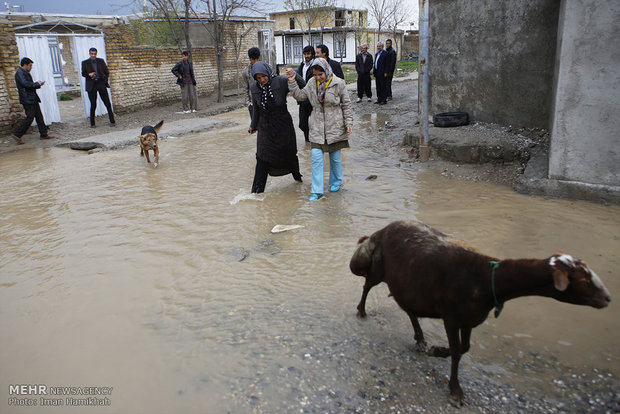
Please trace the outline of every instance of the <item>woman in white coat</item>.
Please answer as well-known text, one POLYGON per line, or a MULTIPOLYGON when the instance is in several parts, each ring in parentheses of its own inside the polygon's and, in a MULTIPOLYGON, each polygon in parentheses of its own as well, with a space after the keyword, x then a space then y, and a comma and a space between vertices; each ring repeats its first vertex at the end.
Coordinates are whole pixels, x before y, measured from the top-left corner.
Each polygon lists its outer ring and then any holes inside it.
POLYGON ((329 183, 331 192, 338 192, 343 182, 341 155, 341 149, 349 148, 348 139, 349 135, 352 131, 352 112, 349 94, 344 80, 334 76, 330 66, 324 58, 316 58, 311 65, 315 81, 309 80, 305 87, 300 90, 296 81, 296 73, 291 67, 286 70, 288 81, 289 90, 294 98, 299 101, 307 100, 312 104, 313 110, 309 120, 310 133, 309 138, 311 145, 312 183, 310 201, 314 201, 320 198, 324 192, 323 158, 325 152, 329 153, 330 165, 329 183))

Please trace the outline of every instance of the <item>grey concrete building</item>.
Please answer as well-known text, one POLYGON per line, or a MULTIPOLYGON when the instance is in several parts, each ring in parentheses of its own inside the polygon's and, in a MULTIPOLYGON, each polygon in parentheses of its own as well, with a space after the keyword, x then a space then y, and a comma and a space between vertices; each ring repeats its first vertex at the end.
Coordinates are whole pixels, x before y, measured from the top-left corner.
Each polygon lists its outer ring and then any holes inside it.
POLYGON ((483 0, 429 0, 430 46, 429 60, 431 113, 460 110, 468 112, 474 120, 518 127, 547 129, 551 130, 551 147, 545 176, 528 184, 532 193, 566 196, 604 201, 620 202, 620 48, 620 3, 614 0, 516 0, 509 2, 491 2, 483 0))

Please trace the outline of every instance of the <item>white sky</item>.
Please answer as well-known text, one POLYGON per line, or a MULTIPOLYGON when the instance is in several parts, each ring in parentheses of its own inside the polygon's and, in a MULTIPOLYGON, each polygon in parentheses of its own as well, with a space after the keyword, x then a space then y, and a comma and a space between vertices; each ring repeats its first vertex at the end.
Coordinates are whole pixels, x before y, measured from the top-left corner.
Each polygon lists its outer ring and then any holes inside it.
MULTIPOLYGON (((2 11, 6 11, 6 3, 9 3, 9 7, 13 10, 15 5, 23 6, 23 11, 27 12, 81 14, 93 14, 116 15, 131 14, 134 10, 136 1, 140 2, 143 0, 0 0, 2 4, 2 11)), ((264 0, 266 5, 264 11, 265 15, 272 11, 284 11, 283 0, 264 0)), ((336 0, 336 4, 340 6, 359 9, 367 8, 364 0, 336 0)), ((418 0, 403 0, 403 3, 407 3, 412 11, 411 22, 417 22, 418 18, 418 0)), ((372 20, 371 15, 368 19, 372 20)))

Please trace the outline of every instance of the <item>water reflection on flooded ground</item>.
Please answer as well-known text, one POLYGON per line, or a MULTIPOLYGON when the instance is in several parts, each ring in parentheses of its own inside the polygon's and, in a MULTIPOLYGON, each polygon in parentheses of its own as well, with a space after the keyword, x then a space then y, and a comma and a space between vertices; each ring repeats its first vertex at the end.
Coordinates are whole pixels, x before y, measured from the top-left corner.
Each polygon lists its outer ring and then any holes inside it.
MULTIPOLYGON (((553 408, 557 401, 574 398, 556 382, 601 373, 607 382, 582 391, 607 399, 593 409, 618 404, 617 390, 619 327, 616 304, 620 288, 617 272, 620 247, 620 208, 587 203, 526 197, 498 185, 447 180, 425 171, 422 165, 401 166, 395 148, 402 138, 376 132, 386 122, 380 114, 360 114, 351 149, 343 153, 345 183, 342 190, 314 203, 307 202, 310 184, 310 152, 298 134, 299 155, 304 184, 296 184, 290 176, 270 178, 264 195, 248 196, 254 169, 255 136, 246 135, 245 109, 220 116, 240 122, 239 126, 162 142, 159 168, 148 167, 136 148, 88 155, 58 148, 4 154, 0 160, 2 218, 0 222, 0 320, 1 412, 43 412, 43 408, 17 408, 6 405, 8 384, 46 384, 50 386, 114 386, 106 412, 275 412, 412 411, 438 412, 445 409, 449 361, 428 358, 413 351, 413 335, 407 316, 395 306, 384 285, 374 289, 368 298, 368 319, 361 321, 355 315, 364 280, 351 274, 347 265, 358 238, 398 219, 418 219, 497 257, 546 257, 559 250, 583 258, 601 276, 612 294, 612 304, 604 310, 573 306, 542 298, 523 298, 507 303, 500 319, 490 319, 473 333, 472 350, 461 363, 461 379, 468 401, 464 411, 553 408), (281 234, 269 233, 275 224, 296 224, 304 227, 281 234), (503 394, 509 402, 493 398, 503 394)), ((430 344, 446 341, 440 321, 422 320, 430 344)), ((67 412, 67 408, 46 408, 45 412, 67 412)))

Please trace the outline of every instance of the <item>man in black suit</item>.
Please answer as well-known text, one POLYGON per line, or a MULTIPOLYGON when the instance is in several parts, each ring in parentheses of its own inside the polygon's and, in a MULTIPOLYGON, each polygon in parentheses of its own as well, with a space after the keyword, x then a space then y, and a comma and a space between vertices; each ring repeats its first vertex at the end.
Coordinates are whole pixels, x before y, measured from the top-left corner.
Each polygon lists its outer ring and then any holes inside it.
POLYGON ((371 73, 373 66, 373 56, 368 51, 368 45, 363 43, 360 47, 360 52, 356 57, 355 67, 357 72, 357 93, 358 97, 357 102, 360 103, 365 92, 369 103, 372 101, 371 82, 371 73))
POLYGON ((98 93, 107 109, 110 125, 116 126, 113 112, 107 89, 109 86, 108 80, 109 74, 108 68, 104 60, 97 57, 97 49, 93 47, 89 49, 90 58, 83 61, 81 65, 82 71, 82 75, 86 80, 86 90, 88 94, 90 102, 90 122, 91 128, 95 128, 95 116, 97 101, 97 93, 98 93))
MULTIPOLYGON (((315 57, 315 49, 309 45, 303 48, 303 52, 304 60, 296 70, 296 71, 304 80, 307 83, 309 79, 313 77, 313 73, 311 69, 311 63, 315 57)), ((299 127, 304 133, 305 141, 309 143, 309 128, 308 121, 309 117, 312 112, 312 106, 308 100, 304 101, 298 102, 299 108, 299 127)))
POLYGON ((383 42, 377 42, 377 51, 374 66, 374 74, 376 82, 377 100, 375 104, 383 105, 387 103, 387 95, 386 84, 388 75, 389 61, 389 53, 383 50, 384 45, 383 42))
POLYGON ((15 80, 18 90, 19 100, 24 108, 27 117, 21 122, 12 134, 13 139, 19 144, 24 144, 22 137, 31 125, 33 120, 36 119, 39 132, 41 139, 48 139, 53 138, 48 135, 48 129, 45 123, 39 104, 41 101, 36 91, 38 89, 45 84, 45 81, 40 81, 34 82, 30 72, 34 62, 26 56, 20 60, 20 67, 15 74, 15 80))
POLYGON ((392 82, 394 71, 395 73, 397 58, 397 54, 396 50, 392 46, 392 40, 387 38, 385 45, 385 49, 389 54, 390 60, 389 58, 388 75, 386 82, 386 90, 387 100, 392 100, 392 82))
POLYGON ((322 44, 317 46, 316 53, 316 58, 324 58, 328 63, 332 69, 333 73, 339 78, 344 79, 344 74, 341 67, 340 63, 336 61, 329 58, 329 48, 325 45, 322 44))

